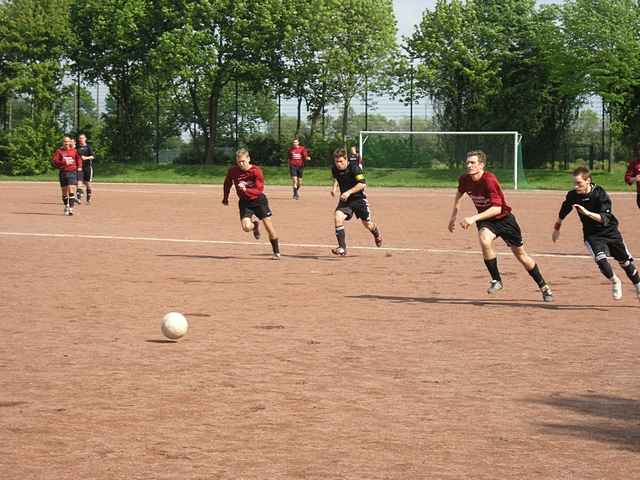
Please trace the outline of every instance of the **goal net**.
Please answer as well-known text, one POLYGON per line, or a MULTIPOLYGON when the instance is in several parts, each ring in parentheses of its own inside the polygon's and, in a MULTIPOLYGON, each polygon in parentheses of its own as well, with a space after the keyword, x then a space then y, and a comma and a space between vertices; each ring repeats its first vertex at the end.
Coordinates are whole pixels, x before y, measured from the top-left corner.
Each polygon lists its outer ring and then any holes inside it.
POLYGON ((487 168, 496 174, 505 187, 520 188, 526 186, 520 142, 522 136, 516 131, 458 132, 361 131, 359 137, 359 147, 365 167, 388 168, 416 168, 432 170, 435 178, 461 174, 465 166, 466 152, 473 150, 483 150, 487 155, 487 168))

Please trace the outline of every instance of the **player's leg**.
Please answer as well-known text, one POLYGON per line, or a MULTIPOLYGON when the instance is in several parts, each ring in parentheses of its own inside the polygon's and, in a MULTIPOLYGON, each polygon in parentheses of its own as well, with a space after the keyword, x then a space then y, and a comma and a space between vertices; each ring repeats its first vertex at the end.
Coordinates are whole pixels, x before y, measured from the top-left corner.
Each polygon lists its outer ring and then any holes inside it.
POLYGON ((334 218, 335 228, 335 232, 338 244, 337 248, 330 250, 334 255, 345 256, 347 251, 346 238, 346 234, 344 224, 344 222, 350 218, 352 214, 349 214, 349 207, 345 205, 346 206, 340 207, 340 204, 335 212, 334 218))
POLYGON ((361 220, 364 227, 369 230, 373 237, 377 247, 382 247, 382 234, 377 224, 373 221, 367 198, 351 201, 350 203, 357 218, 361 220))
POLYGON ((636 290, 636 294, 640 300, 640 276, 636 267, 634 260, 622 238, 613 242, 609 243, 609 248, 611 255, 619 264, 629 279, 633 284, 636 290))
POLYGON ((519 262, 525 269, 533 279, 541 291, 543 296, 543 300, 549 302, 553 300, 553 296, 550 288, 543 277, 537 264, 526 252, 522 245, 518 246, 509 245, 514 255, 519 262))
POLYGON ((270 243, 271 243, 273 254, 273 259, 279 259, 280 257, 279 242, 276 231, 273 225, 272 218, 269 216, 262 219, 265 228, 268 234, 270 243))
POLYGON ((300 196, 300 190, 302 186, 303 182, 303 175, 304 167, 300 167, 299 169, 298 167, 297 181, 297 185, 296 192, 297 190, 297 195, 296 195, 299 200, 300 196))
POLYGON ((636 197, 636 202, 639 209, 640 207, 640 191, 638 191, 636 197))
POLYGON ((595 261, 602 275, 610 281, 612 285, 612 295, 615 300, 620 300, 622 297, 622 282, 615 274, 607 258, 608 251, 606 241, 596 238, 590 238, 584 242, 595 261))
POLYGON ((88 165, 83 172, 84 178, 84 182, 83 182, 85 186, 86 196, 85 202, 88 204, 91 202, 92 192, 91 183, 93 174, 93 170, 92 165, 88 165))
POLYGON ((484 227, 479 229, 478 236, 485 265, 490 274, 492 280, 486 293, 494 294, 503 288, 502 282, 497 263, 497 255, 494 249, 493 243, 496 238, 496 234, 488 228, 484 227))

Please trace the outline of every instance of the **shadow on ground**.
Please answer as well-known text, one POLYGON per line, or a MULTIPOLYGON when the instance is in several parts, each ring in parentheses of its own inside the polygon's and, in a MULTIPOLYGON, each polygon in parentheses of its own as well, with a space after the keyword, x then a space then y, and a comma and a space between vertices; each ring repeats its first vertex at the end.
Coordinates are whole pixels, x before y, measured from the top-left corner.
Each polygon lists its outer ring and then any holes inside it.
POLYGON ((482 307, 489 306, 499 306, 516 308, 535 309, 562 310, 609 311, 610 308, 636 308, 622 305, 618 306, 609 306, 605 307, 593 305, 578 305, 554 303, 545 303, 538 301, 525 302, 513 300, 486 300, 457 298, 435 297, 410 297, 364 294, 362 295, 347 296, 347 298, 388 300, 393 303, 414 303, 437 304, 464 305, 478 306, 482 307))
POLYGON ((528 399, 527 402, 562 409, 573 413, 571 423, 548 422, 542 423, 534 423, 542 433, 550 435, 560 435, 613 444, 619 448, 640 453, 640 401, 626 398, 603 395, 579 395, 574 397, 558 396, 540 399, 528 399), (575 422, 575 413, 585 417, 582 422, 575 422))

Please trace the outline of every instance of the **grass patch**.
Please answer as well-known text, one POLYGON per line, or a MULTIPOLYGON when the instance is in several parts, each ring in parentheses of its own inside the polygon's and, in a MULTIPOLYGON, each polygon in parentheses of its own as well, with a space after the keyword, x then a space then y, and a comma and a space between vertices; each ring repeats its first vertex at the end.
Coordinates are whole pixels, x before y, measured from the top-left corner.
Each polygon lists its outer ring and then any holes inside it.
MULTIPOLYGON (((110 163, 96 165, 95 172, 96 177, 95 182, 138 183, 212 184, 223 184, 228 165, 167 165, 145 164, 120 164, 110 163)), ((365 172, 367 181, 371 186, 382 187, 428 187, 453 188, 457 186, 457 179, 464 172, 444 169, 433 170, 421 168, 411 169, 367 168, 365 172)), ((573 186, 569 171, 549 170, 525 170, 527 182, 519 185, 523 189, 541 189, 568 190, 573 186)), ((610 191, 632 191, 624 182, 625 165, 619 165, 611 173, 597 171, 593 173, 594 181, 610 191)), ((307 167, 304 172, 304 185, 321 186, 330 186, 332 181, 330 169, 326 167, 307 167)), ((268 185, 290 185, 288 168, 283 166, 277 167, 262 167, 268 185)), ((9 181, 57 181, 57 171, 52 171, 44 174, 28 176, 12 176, 0 175, 0 180, 9 181)), ((513 188, 513 172, 506 170, 495 170, 496 174, 505 188, 513 188)))

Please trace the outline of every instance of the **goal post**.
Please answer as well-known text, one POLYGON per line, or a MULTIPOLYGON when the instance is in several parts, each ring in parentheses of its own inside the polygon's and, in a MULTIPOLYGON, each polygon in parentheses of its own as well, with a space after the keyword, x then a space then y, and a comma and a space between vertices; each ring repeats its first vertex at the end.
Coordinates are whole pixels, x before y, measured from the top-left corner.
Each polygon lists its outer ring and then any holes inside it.
POLYGON ((489 167, 499 173, 503 180, 513 184, 513 188, 517 189, 526 183, 522 163, 521 135, 515 131, 385 131, 364 130, 359 133, 359 151, 366 166, 394 168, 413 167, 431 169, 459 169, 463 168, 466 151, 481 149, 487 153, 489 167))

